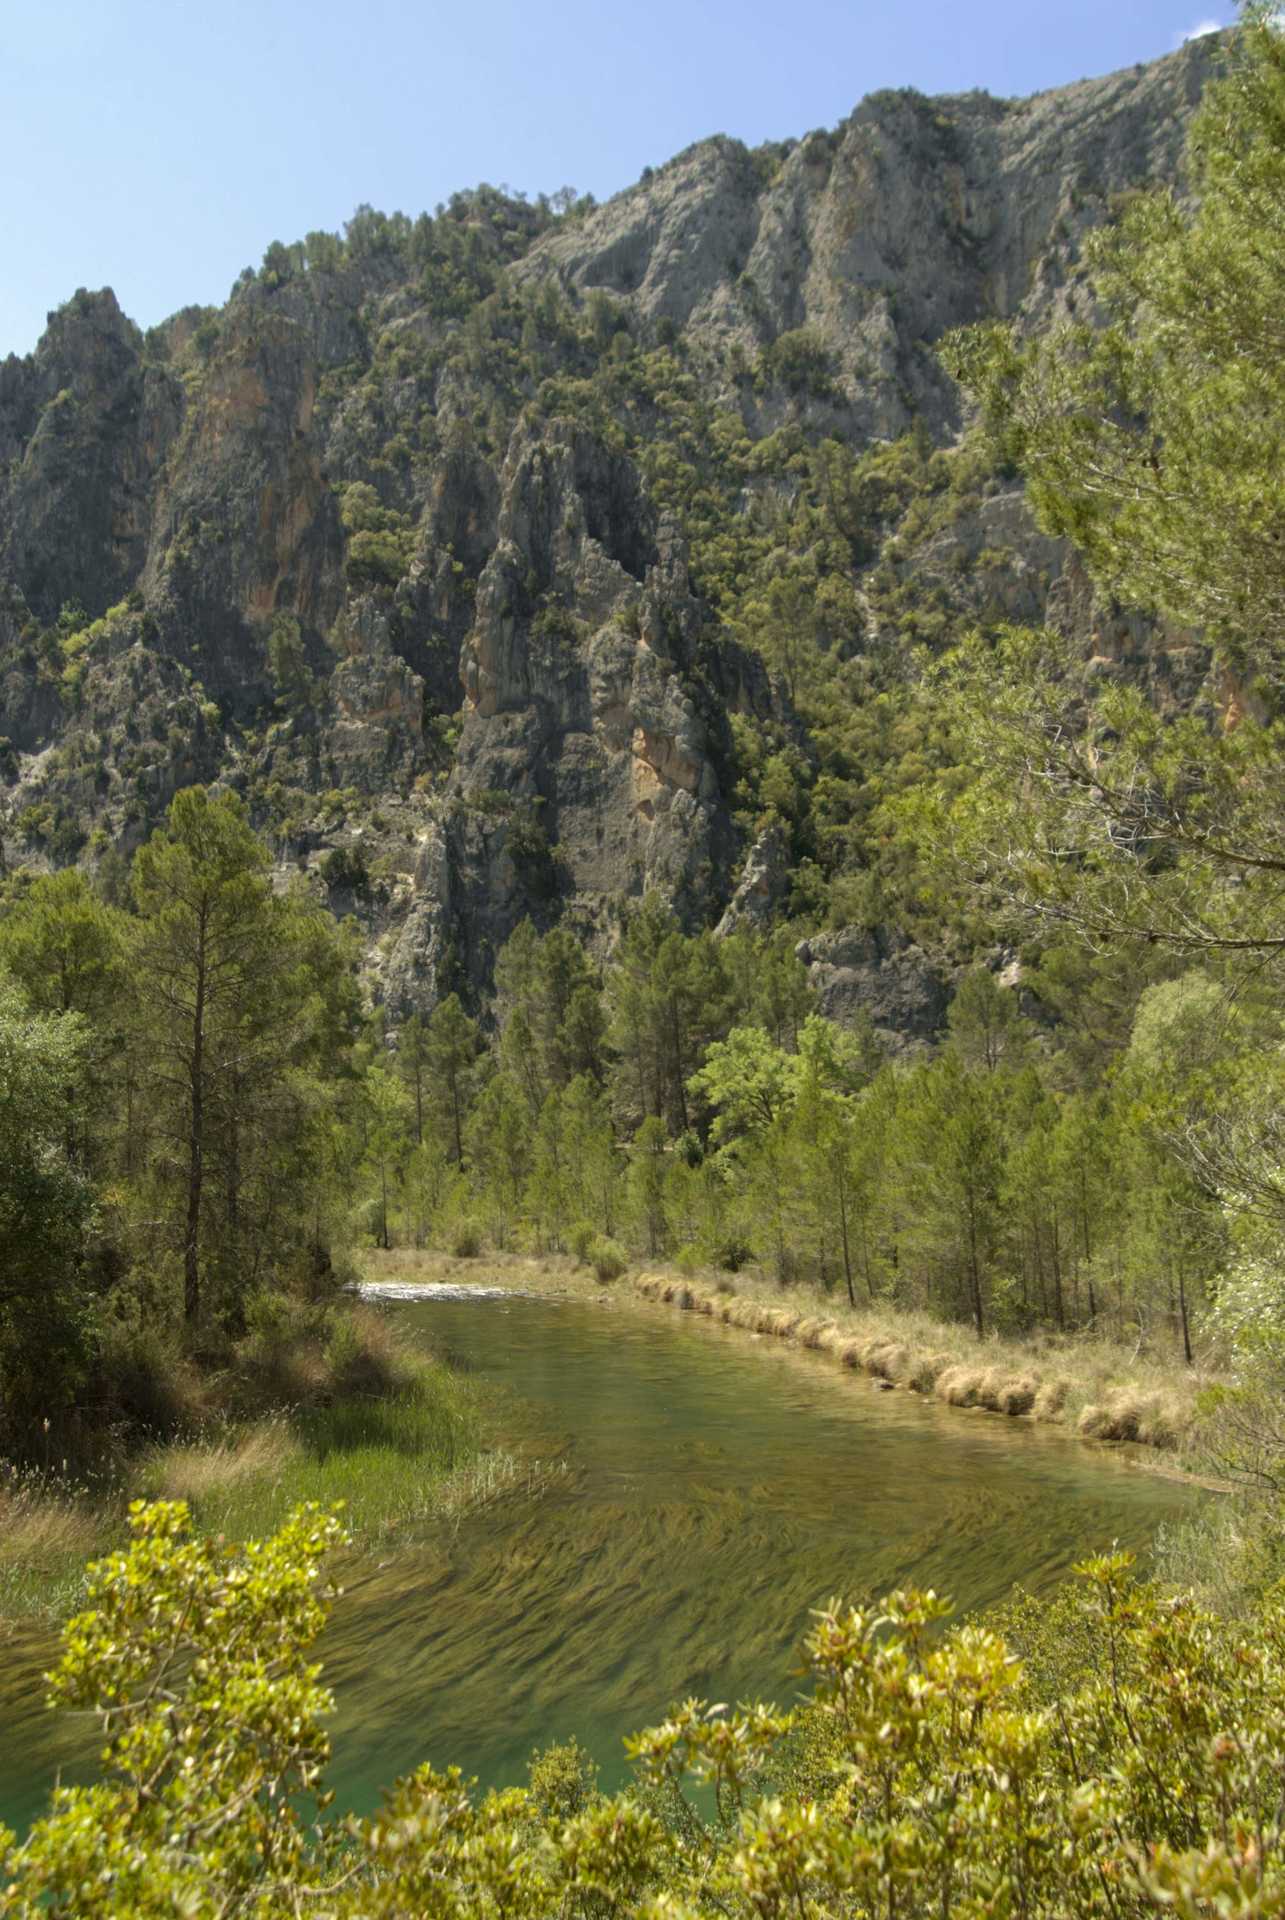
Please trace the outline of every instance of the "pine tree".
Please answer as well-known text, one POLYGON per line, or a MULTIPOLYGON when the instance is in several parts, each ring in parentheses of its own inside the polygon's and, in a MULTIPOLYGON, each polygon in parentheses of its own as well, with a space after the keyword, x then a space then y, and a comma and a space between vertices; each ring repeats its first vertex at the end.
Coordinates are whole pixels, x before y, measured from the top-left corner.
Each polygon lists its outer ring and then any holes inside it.
MULTIPOLYGON (((258 1277, 258 1260, 245 1258, 246 1201, 253 1192, 254 1253, 264 1253, 269 1225, 298 1239, 302 1220, 283 1217, 282 1200, 301 1172, 296 1154, 307 1145, 306 1094, 291 1075, 313 1056, 334 1005, 321 990, 316 956, 329 940, 317 909, 304 901, 273 895, 265 855, 236 796, 191 788, 174 797, 165 823, 139 851, 131 880, 138 915, 130 934, 131 1030, 129 1043, 146 1113, 140 1120, 153 1142, 146 1175, 155 1189, 163 1239, 180 1259, 184 1320, 194 1328, 203 1316, 207 1270, 217 1266, 229 1312, 258 1277)), ((331 945, 336 971, 343 964, 331 945)))
POLYGON ((474 1068, 480 1048, 478 1023, 465 1013, 457 995, 452 993, 434 1009, 428 1024, 424 1055, 429 1097, 433 1105, 436 1122, 446 1138, 450 1155, 457 1166, 463 1162, 465 1129, 473 1091, 474 1068))

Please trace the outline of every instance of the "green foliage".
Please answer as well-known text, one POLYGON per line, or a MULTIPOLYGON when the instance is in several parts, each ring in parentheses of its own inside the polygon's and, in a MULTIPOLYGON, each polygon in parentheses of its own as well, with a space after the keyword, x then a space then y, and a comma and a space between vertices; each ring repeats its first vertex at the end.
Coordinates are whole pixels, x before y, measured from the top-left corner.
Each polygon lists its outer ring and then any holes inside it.
POLYGON ((78 1013, 38 1014, 31 1012, 21 992, 0 973, 0 1431, 12 1451, 33 1455, 40 1423, 63 1415, 82 1383, 87 1361, 87 1311, 81 1287, 93 1210, 93 1192, 67 1142, 68 1118, 83 1082, 85 1027, 78 1013))
POLYGON ((342 1537, 337 1520, 303 1508, 272 1540, 234 1551, 221 1540, 190 1536, 182 1503, 135 1508, 133 1545, 90 1570, 87 1610, 70 1623, 51 1695, 58 1703, 98 1712, 105 1738, 105 1782, 93 1788, 58 1790, 51 1813, 5 1861, 6 1901, 14 1912, 50 1904, 88 1914, 214 1912, 233 1906, 268 1913, 310 1869, 312 1847, 302 1815, 307 1796, 315 1799, 330 1746, 321 1724, 331 1698, 304 1657, 326 1615, 318 1574, 322 1558, 342 1537))
POLYGON ((833 390, 832 357, 821 340, 804 328, 780 334, 760 355, 758 379, 765 387, 778 382, 793 391, 807 393, 817 397, 827 397, 833 390))
POLYGON ((590 1759, 573 1742, 535 1757, 527 1786, 478 1793, 457 1773, 425 1765, 391 1789, 379 1814, 359 1824, 308 1820, 307 1807, 323 1808, 329 1698, 308 1655, 327 1611, 319 1566, 341 1537, 337 1521, 305 1506, 270 1540, 237 1548, 191 1537, 181 1504, 134 1510, 132 1546, 90 1570, 89 1609, 68 1626, 54 1701, 98 1712, 107 1741, 103 1784, 59 1790, 24 1842, 0 1835, 7 1912, 273 1914, 313 1907, 336 1916, 493 1914, 583 1920, 602 1913, 792 1916, 949 1912, 1141 1919, 1151 1913, 1270 1915, 1280 1910, 1285 1619, 1278 1590, 1257 1603, 1250 1632, 1132 1580, 1127 1555, 1093 1560, 1050 1612, 1015 1603, 1005 1622, 1022 1654, 986 1624, 941 1630, 950 1608, 931 1593, 897 1592, 873 1608, 821 1608, 803 1647, 811 1695, 792 1711, 687 1701, 629 1743, 637 1784, 611 1797, 597 1791, 590 1759))
MULTIPOLYGON (((946 356, 980 400, 994 454, 1019 466, 1043 525, 1074 540, 1105 591, 1200 631, 1214 658, 1201 700, 1177 711, 1055 634, 1005 630, 969 639, 935 680, 976 777, 924 784, 897 803, 903 825, 926 850, 941 890, 979 894, 992 923, 1025 935, 1068 928, 1083 946, 1055 938, 1042 981, 1053 1005, 1080 1028, 1066 1054, 1082 1078, 1122 1045, 1119 1013, 1136 1015, 1113 1093, 1117 1149, 1095 1225, 1117 1239, 1116 1285, 1164 1290, 1190 1356, 1197 1303, 1279 1256, 1285 1216, 1273 1197, 1280 1136, 1268 1092, 1281 1035, 1264 974, 1279 962, 1281 732, 1272 685, 1280 660, 1282 575, 1277 541, 1282 424, 1273 333, 1285 272, 1278 189, 1284 166, 1285 45, 1273 10, 1249 7, 1226 76, 1208 91, 1187 142, 1193 199, 1160 192, 1134 197, 1090 244, 1087 268, 1097 310, 1026 343, 995 327, 956 339, 946 356), (1164 978, 1198 962, 1204 975, 1164 978)), ((1271 1450, 1271 1420, 1244 1400, 1243 1456, 1271 1450)))
POLYGON ((409 569, 414 550, 414 530, 407 516, 393 509, 382 506, 374 488, 365 482, 352 482, 343 490, 341 518, 348 535, 345 569, 348 580, 355 587, 394 587, 409 569))
POLYGON ((1208 88, 1188 138, 1191 203, 1170 190, 1140 195, 1090 244, 1089 269, 1104 320, 1069 321, 1024 348, 998 328, 956 341, 952 361, 978 395, 1003 452, 1026 470, 1032 498, 1046 525, 1073 538, 1103 582, 1133 604, 1156 607, 1213 635, 1245 663, 1262 664, 1278 656, 1284 607, 1277 537, 1285 422, 1276 370, 1280 299, 1285 280, 1285 228, 1280 211, 1285 158, 1280 119, 1285 95, 1285 46, 1271 8, 1249 7, 1227 77, 1208 88))
POLYGON ((131 876, 137 916, 129 939, 140 1035, 138 1077, 146 1108, 130 1150, 151 1144, 138 1169, 152 1193, 156 1229, 152 1257, 173 1259, 181 1274, 185 1317, 193 1327, 213 1308, 236 1323, 246 1285, 268 1246, 281 1266, 308 1256, 319 1169, 307 1072, 329 1043, 344 962, 330 923, 304 895, 277 896, 268 881, 266 854, 235 797, 190 788, 175 797, 165 826, 140 851, 131 876))
POLYGON ((618 1279, 628 1268, 628 1258, 623 1248, 616 1240, 603 1236, 596 1236, 591 1242, 587 1251, 588 1260, 598 1281, 605 1284, 618 1279))
POLYGON ((451 1252, 458 1258, 475 1258, 482 1250, 482 1234, 477 1222, 473 1219, 465 1218, 457 1223, 452 1233, 450 1244, 451 1252))

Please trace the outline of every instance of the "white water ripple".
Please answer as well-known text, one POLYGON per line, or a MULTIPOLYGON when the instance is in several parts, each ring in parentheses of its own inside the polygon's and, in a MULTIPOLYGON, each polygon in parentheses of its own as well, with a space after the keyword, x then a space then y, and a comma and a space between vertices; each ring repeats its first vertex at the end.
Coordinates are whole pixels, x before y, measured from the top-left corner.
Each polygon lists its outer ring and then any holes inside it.
POLYGON ((446 1282, 416 1283, 377 1280, 360 1282, 356 1290, 364 1298, 413 1301, 420 1300, 439 1300, 460 1301, 480 1299, 536 1298, 535 1294, 521 1289, 446 1282))

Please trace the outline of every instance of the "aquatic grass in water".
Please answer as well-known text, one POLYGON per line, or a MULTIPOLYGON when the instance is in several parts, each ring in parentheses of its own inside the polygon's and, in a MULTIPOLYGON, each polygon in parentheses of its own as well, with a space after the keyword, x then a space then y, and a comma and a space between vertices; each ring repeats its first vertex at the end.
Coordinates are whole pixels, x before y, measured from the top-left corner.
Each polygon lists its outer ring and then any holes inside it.
MULTIPOLYGON (((366 1550, 342 1569, 346 1594, 319 1650, 337 1697, 335 1782, 339 1809, 374 1808, 388 1779, 425 1761, 454 1762, 491 1783, 520 1781, 532 1748, 575 1735, 616 1785, 626 1775, 621 1739, 690 1693, 716 1699, 789 1697, 797 1643, 819 1601, 838 1592, 855 1599, 915 1582, 953 1592, 963 1611, 1003 1598, 1016 1578, 1042 1598, 1076 1559, 1113 1541, 1144 1549, 1157 1521, 1190 1513, 1200 1497, 1033 1424, 958 1416, 930 1394, 874 1393, 863 1376, 780 1339, 755 1343, 702 1317, 628 1309, 588 1278, 585 1301, 433 1299, 388 1309, 387 1320, 425 1348, 460 1355, 467 1373, 431 1373, 441 1392, 485 1413, 506 1450, 443 1471, 404 1451, 408 1420, 432 1446, 433 1401, 374 1424, 290 1425, 291 1450, 255 1513, 252 1476, 203 1497, 237 1531, 253 1535, 301 1493, 347 1496, 366 1550), (529 1473, 513 1456, 565 1462, 528 1500, 529 1473), (400 1515, 401 1538, 380 1529, 389 1513, 400 1515)), ((0 1654, 0 1818, 27 1819, 77 1737, 39 1707, 52 1644, 17 1634, 0 1654)))

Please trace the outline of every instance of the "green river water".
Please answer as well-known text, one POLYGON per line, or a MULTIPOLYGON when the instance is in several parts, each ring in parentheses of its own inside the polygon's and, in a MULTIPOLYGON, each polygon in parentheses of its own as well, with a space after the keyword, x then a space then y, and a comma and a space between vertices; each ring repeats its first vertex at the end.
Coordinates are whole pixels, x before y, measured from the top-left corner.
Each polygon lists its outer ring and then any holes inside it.
MULTIPOLYGON (((514 1495, 468 1518, 430 1545, 407 1547, 354 1569, 321 1649, 338 1700, 332 1777, 341 1807, 372 1808, 382 1787, 423 1759, 460 1765, 489 1784, 519 1781, 533 1746, 575 1733, 601 1763, 604 1786, 625 1778, 621 1741, 684 1696, 791 1698, 794 1655, 811 1607, 838 1593, 856 1599, 908 1582, 935 1586, 968 1610, 999 1599, 1016 1583, 1047 1590, 1082 1556, 1116 1542, 1144 1551, 1159 1522, 1191 1512, 1194 1492, 1039 1427, 954 1411, 907 1393, 884 1393, 823 1357, 675 1313, 515 1295, 389 1303, 430 1345, 500 1393, 500 1438, 562 1467, 536 1499, 514 1495)), ((79 1774, 86 1735, 43 1709, 40 1675, 54 1651, 50 1635, 21 1631, 0 1645, 0 1819, 21 1825, 39 1808, 57 1767, 79 1774)))

